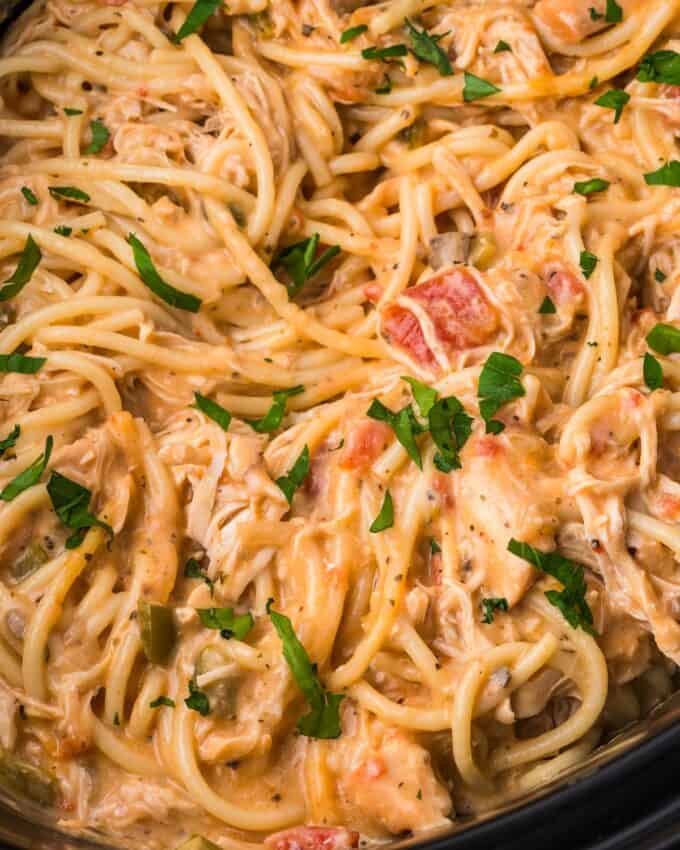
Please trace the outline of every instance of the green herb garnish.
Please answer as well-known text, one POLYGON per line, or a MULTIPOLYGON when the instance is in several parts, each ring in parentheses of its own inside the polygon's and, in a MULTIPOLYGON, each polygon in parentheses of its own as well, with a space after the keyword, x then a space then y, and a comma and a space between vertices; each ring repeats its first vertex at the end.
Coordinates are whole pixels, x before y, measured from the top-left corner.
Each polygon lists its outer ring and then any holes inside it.
POLYGON ((643 174, 645 182, 649 185, 662 185, 676 187, 680 187, 680 161, 676 160, 671 160, 663 165, 657 171, 643 174))
POLYGON ((53 470, 46 488, 55 511, 60 520, 69 528, 75 531, 65 542, 65 548, 72 549, 80 545, 88 529, 95 526, 103 528, 112 538, 113 530, 109 524, 100 520, 88 511, 91 498, 91 492, 76 482, 53 470))
POLYGON ((663 355, 680 352, 680 330, 671 325, 658 322, 646 337, 647 344, 655 351, 663 355))
POLYGON ((86 148, 84 152, 86 155, 99 153, 107 143, 110 137, 110 133, 104 124, 100 120, 96 119, 90 122, 90 128, 92 139, 90 145, 86 148))
POLYGON ((223 0, 196 0, 182 25, 174 37, 174 41, 178 43, 201 28, 211 15, 214 14, 221 4, 223 0))
POLYGON ((614 120, 614 124, 618 123, 621 117, 622 112, 625 106, 630 101, 630 95, 625 91, 618 89, 611 89, 594 101, 595 104, 604 108, 612 109, 615 113, 614 120))
POLYGON ((299 385, 285 390, 280 390, 273 392, 273 399, 272 404, 268 412, 262 418, 253 420, 249 419, 244 419, 257 433, 271 433, 279 428, 285 414, 287 401, 289 397, 303 393, 305 389, 303 385, 299 385))
POLYGON ((8 373, 35 374, 43 366, 47 359, 44 357, 32 357, 23 355, 16 352, 11 354, 0 354, 0 372, 8 373))
POLYGON ((650 390, 655 390, 663 387, 663 372, 661 364, 654 356, 647 352, 644 354, 643 363, 643 375, 645 383, 650 390))
POLYGON ((404 447, 409 455, 419 468, 422 469, 422 461, 415 436, 424 432, 426 428, 419 423, 410 405, 395 413, 385 406, 379 400, 374 399, 365 415, 376 420, 385 422, 394 432, 397 439, 404 447))
POLYGON ((482 599, 482 605, 484 613, 482 620, 483 623, 490 624, 494 622, 494 615, 496 611, 508 612, 509 608, 507 599, 502 597, 502 598, 491 597, 482 599))
POLYGON ((185 564, 184 571, 184 577, 199 579, 205 582, 208 586, 210 590, 211 596, 214 594, 214 582, 205 572, 197 560, 193 558, 189 558, 185 564))
POLYGON ((76 187, 70 186, 52 186, 47 188, 51 196, 57 200, 66 200, 87 203, 91 200, 90 195, 76 187))
POLYGON ((6 280, 0 290, 0 302, 8 300, 16 296, 30 280, 34 272, 43 257, 39 247, 30 234, 27 238, 18 263, 12 276, 6 280))
POLYGON ((507 549, 513 554, 527 561, 539 569, 557 579, 564 586, 562 591, 551 590, 544 593, 549 602, 560 610, 567 621, 574 629, 579 627, 590 634, 594 634, 593 616, 585 598, 587 588, 585 579, 583 566, 565 558, 557 552, 544 552, 514 538, 509 541, 507 549))
POLYGON ((132 249, 136 268, 145 285, 160 298, 171 306, 194 313, 198 312, 202 303, 201 299, 191 294, 180 291, 163 280, 159 274, 147 250, 143 244, 134 234, 130 233, 127 240, 132 249))
POLYGON ((194 679, 188 681, 189 695, 184 701, 187 707, 192 710, 197 712, 202 716, 207 716, 210 712, 210 705, 208 697, 205 693, 199 689, 194 679))
POLYGON ((606 4, 605 19, 606 23, 620 23, 623 19, 623 11, 621 6, 614 0, 607 0, 606 4))
POLYGON ((35 206, 39 204, 38 199, 31 189, 26 186, 21 187, 21 192, 23 196, 30 205, 35 206))
POLYGON ((641 61, 637 75, 638 81, 661 83, 673 85, 680 85, 680 54, 672 50, 660 50, 645 56, 641 61))
POLYGON ((585 181, 575 182, 573 189, 574 192, 585 196, 598 192, 606 190, 610 185, 609 181, 599 178, 593 178, 585 181))
POLYGON ((0 457, 4 454, 6 450, 15 446, 21 432, 20 426, 16 424, 8 436, 0 441, 0 457))
POLYGON ((302 451, 287 474, 276 479, 275 483, 284 494, 289 504, 292 504, 294 493, 304 481, 309 471, 309 449, 306 444, 302 451))
POLYGON ((370 533, 379 533, 394 526, 394 511, 392 498, 389 489, 385 493, 383 502, 379 512, 369 529, 370 533))
POLYGON ((236 615, 233 608, 210 608, 197 610, 201 623, 205 628, 219 630, 222 637, 226 639, 236 638, 242 642, 254 625, 254 620, 251 613, 236 615))
POLYGON ((339 40, 341 44, 344 44, 352 41, 364 33, 368 31, 368 26, 364 24, 346 29, 341 35, 339 40))
POLYGON ((382 48, 373 46, 363 49, 361 54, 364 59, 371 60, 375 60, 387 62, 395 58, 403 57, 408 55, 408 49, 405 44, 397 44, 382 48))
POLYGON ((581 251, 579 260, 581 271, 585 279, 589 279, 593 272, 597 264, 598 260, 597 256, 588 251, 581 251))
POLYGON ((493 418, 497 411, 508 402, 525 395, 525 391, 519 379, 523 368, 521 363, 515 358, 509 355, 497 352, 493 352, 488 358, 481 371, 478 386, 478 393, 480 413, 486 424, 486 433, 499 434, 505 429, 504 423, 493 418))
POLYGON ((163 706, 174 708, 175 704, 174 700, 165 696, 160 696, 149 703, 149 707, 153 709, 163 706))
POLYGON ((507 42, 503 40, 499 40, 494 49, 493 53, 496 54, 502 52, 512 52, 512 48, 507 42))
POLYGON ((405 22, 412 44, 412 52, 420 61, 428 63, 436 67, 441 76, 449 76, 453 74, 453 70, 448 55, 438 44, 443 35, 431 35, 425 30, 418 30, 407 17, 405 22))
POLYGON ((340 247, 336 245, 328 248, 315 260, 320 237, 318 233, 314 233, 312 237, 289 246, 280 253, 274 262, 274 266, 283 266, 292 279, 292 283, 285 284, 291 299, 299 293, 307 282, 313 278, 322 268, 340 252, 340 247))
POLYGON ((288 617, 272 609, 273 600, 269 599, 266 609, 282 643, 284 657, 297 684, 309 704, 310 712, 298 720, 297 728, 305 736, 323 739, 333 739, 339 737, 341 733, 339 707, 344 695, 334 694, 325 690, 319 680, 316 665, 312 664, 304 647, 297 637, 291 622, 288 617))
POLYGON ((501 89, 489 82, 466 71, 464 74, 464 79, 463 98, 465 102, 468 102, 488 97, 497 93, 501 92, 501 89))
POLYGON ((38 483, 49 461, 53 446, 53 438, 50 434, 46 440, 44 451, 32 464, 20 473, 6 485, 0 493, 0 498, 4 501, 11 501, 27 489, 38 483))
POLYGON ((655 281, 659 283, 663 283, 667 278, 667 276, 661 269, 657 268, 654 273, 654 277, 655 281))
POLYGON ((556 307, 550 296, 545 296, 537 312, 544 315, 551 314, 556 314, 556 307))
POLYGON ((231 414, 224 408, 216 402, 197 392, 194 392, 194 404, 191 406, 204 413, 210 419, 217 423, 224 431, 228 431, 231 420, 231 414))

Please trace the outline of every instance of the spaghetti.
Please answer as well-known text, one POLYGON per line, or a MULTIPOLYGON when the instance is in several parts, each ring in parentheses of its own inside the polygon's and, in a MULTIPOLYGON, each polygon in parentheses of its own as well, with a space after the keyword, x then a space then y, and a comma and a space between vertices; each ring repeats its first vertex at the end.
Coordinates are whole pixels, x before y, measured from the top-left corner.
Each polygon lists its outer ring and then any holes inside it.
POLYGON ((374 5, 344 0, 179 0, 40 0, 9 31, 1 58, 0 257, 0 381, 0 782, 54 810, 61 829, 132 847, 244 848, 264 842, 275 850, 338 848, 441 827, 462 816, 491 809, 555 777, 672 691, 680 650, 680 366, 680 162, 674 158, 680 122, 680 4, 677 0, 393 1, 374 5))

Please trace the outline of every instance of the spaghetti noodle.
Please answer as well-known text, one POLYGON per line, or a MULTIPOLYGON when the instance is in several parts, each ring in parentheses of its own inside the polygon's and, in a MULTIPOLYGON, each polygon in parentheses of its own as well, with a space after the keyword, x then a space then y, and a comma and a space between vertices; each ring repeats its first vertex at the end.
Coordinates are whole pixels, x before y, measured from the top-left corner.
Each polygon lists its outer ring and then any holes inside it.
POLYGON ((680 653, 680 366, 680 162, 674 158, 680 123, 679 0, 395 1, 373 5, 343 0, 178 0, 40 0, 9 31, 0 62, 1 403, 0 460, 0 781, 54 809, 61 829, 98 835, 124 847, 244 848, 264 842, 276 850, 338 848, 444 826, 462 815, 489 810, 557 776, 670 693, 680 653))

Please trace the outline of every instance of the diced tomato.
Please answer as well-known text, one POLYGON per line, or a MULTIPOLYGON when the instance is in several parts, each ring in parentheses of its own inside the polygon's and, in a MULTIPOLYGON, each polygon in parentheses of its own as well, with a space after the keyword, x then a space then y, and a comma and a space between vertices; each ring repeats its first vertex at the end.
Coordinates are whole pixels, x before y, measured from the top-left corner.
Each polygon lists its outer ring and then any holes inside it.
POLYGON ((550 265, 546 268, 544 273, 547 287, 552 297, 557 304, 569 304, 581 299, 585 291, 583 284, 575 274, 560 264, 556 263, 550 265))
MULTIPOLYGON (((454 268, 441 273, 407 290, 405 295, 423 306, 432 320, 434 332, 447 351, 455 351, 482 344, 497 328, 498 318, 474 276, 463 268, 454 268)), ((383 320, 383 330, 389 341, 405 349, 414 360, 423 365, 432 366, 436 360, 425 339, 423 331, 415 315, 406 307, 394 303, 386 310, 383 320)))
POLYGON ((495 457, 502 453, 504 447, 502 441, 495 436, 488 435, 484 435, 475 440, 472 444, 471 448, 479 457, 495 457))
POLYGON ((680 515, 680 497, 669 494, 664 494, 659 501, 659 512, 665 519, 672 520, 677 520, 680 515))
POLYGON ((372 464, 390 442, 391 430, 385 423, 369 419, 360 420, 348 435, 339 463, 342 468, 349 469, 364 469, 372 464))
POLYGON ((365 285, 363 291, 366 299, 373 303, 377 303, 382 295, 384 288, 374 281, 365 285))
POLYGON ((278 832, 265 839, 264 845, 272 850, 347 850, 358 846, 359 834, 342 827, 300 826, 278 832))

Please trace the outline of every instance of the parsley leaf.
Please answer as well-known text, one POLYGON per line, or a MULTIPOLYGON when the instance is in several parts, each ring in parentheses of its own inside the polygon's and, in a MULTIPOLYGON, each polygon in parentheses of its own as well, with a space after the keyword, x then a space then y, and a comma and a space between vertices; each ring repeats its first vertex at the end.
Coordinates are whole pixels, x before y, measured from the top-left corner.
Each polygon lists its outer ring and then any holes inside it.
POLYGON ((453 74, 453 70, 447 53, 438 45, 438 41, 444 36, 440 35, 430 35, 424 28, 421 32, 414 26, 408 18, 405 18, 405 22, 412 44, 412 53, 421 61, 434 65, 442 76, 449 76, 453 74))
POLYGON ((221 4, 222 0, 197 0, 194 4, 181 27, 174 37, 174 41, 178 43, 186 37, 194 33, 201 28, 210 16, 215 13, 221 4))
POLYGON ((0 354, 0 372, 27 374, 35 374, 43 366, 47 359, 44 357, 29 357, 16 352, 11 354, 0 354))
POLYGON ((339 737, 341 733, 339 707, 344 695, 333 694, 325 690, 319 680, 316 668, 312 663, 303 645, 297 637, 291 622, 288 617, 272 609, 273 599, 267 602, 267 611, 282 643, 284 657, 297 684, 308 702, 310 709, 309 713, 300 718, 297 724, 298 730, 305 736, 324 739, 333 739, 339 737))
POLYGON ((55 233, 61 236, 65 237, 69 237, 72 233, 72 228, 68 226, 63 225, 59 225, 53 228, 55 233))
POLYGON ((606 23, 620 23, 623 19, 623 11, 621 6, 614 0, 607 0, 606 4, 605 19, 606 23))
POLYGON ((614 124, 619 123, 623 109, 630 99, 630 95, 625 91, 618 89, 610 89, 594 101, 595 104, 604 108, 612 109, 615 113, 614 120, 614 124))
POLYGON ((663 355, 680 352, 680 330, 671 325, 660 323, 657 323, 646 337, 647 344, 655 351, 663 355))
POLYGON ((0 302, 8 300, 17 295, 29 281, 42 258, 42 254, 39 247, 30 234, 27 238, 18 263, 14 272, 10 278, 6 280, 0 290, 0 302))
POLYGON ((315 258, 320 238, 319 233, 314 233, 312 237, 289 246, 282 251, 276 259, 274 265, 284 267, 292 279, 292 283, 286 283, 289 298, 295 297, 302 289, 306 283, 310 280, 329 262, 342 250, 338 245, 328 247, 316 260, 315 258))
POLYGON ((165 696, 160 696, 149 703, 149 707, 153 709, 163 706, 174 708, 175 704, 174 700, 165 696))
POLYGON ((593 7, 589 7, 589 14, 591 21, 595 21, 599 20, 603 18, 603 14, 599 12, 593 7))
POLYGON ((667 276, 661 269, 657 268, 654 273, 654 277, 655 281, 659 283, 663 283, 667 278, 667 276))
POLYGON ((76 108, 64 107, 64 113, 68 116, 73 116, 82 115, 84 111, 76 108))
POLYGON ((435 389, 426 385, 414 378, 407 376, 402 376, 402 379, 410 385, 414 399, 418 406, 420 414, 424 417, 427 417, 430 411, 437 400, 438 394, 435 389))
POLYGON ((434 538, 430 538, 430 551, 432 555, 438 554, 442 551, 440 546, 434 538))
POLYGON ((238 640, 242 641, 254 626, 254 619, 250 612, 243 615, 235 615, 233 608, 210 608, 197 610, 201 623, 205 628, 219 630, 222 637, 228 639, 234 637, 238 640))
POLYGON ((87 203, 91 200, 90 195, 76 187, 70 186, 49 186, 48 190, 51 196, 57 200, 77 201, 78 202, 87 203))
POLYGON ((545 296, 545 297, 538 310, 538 313, 543 315, 552 314, 556 314, 556 307, 550 296, 545 296))
POLYGON ((610 185, 609 181, 599 178, 593 178, 585 181, 575 182, 573 189, 574 192, 585 196, 598 192, 606 190, 610 185))
POLYGON ((210 712, 210 704, 207 695, 199 689, 194 679, 188 681, 189 691, 189 696, 184 701, 187 707, 192 710, 196 711, 202 716, 207 716, 210 712))
POLYGON ((66 549, 73 549, 80 545, 87 529, 95 526, 103 528, 109 535, 113 537, 113 530, 109 524, 100 520, 88 511, 91 498, 90 491, 76 482, 53 470, 46 488, 55 512, 60 519, 69 529, 74 529, 74 533, 66 540, 65 545, 66 549))
POLYGON ((593 76, 589 82, 589 89, 591 90, 595 89, 598 85, 599 84, 599 80, 597 76, 593 76))
POLYGON ((394 511, 392 498, 389 489, 385 493, 383 502, 380 511, 368 530, 372 533, 377 533, 390 528, 394 526, 394 511))
POLYGON ((479 99, 485 98, 494 94, 501 92, 501 89, 489 82, 466 71, 464 74, 464 79, 463 98, 465 102, 473 101, 479 99))
POLYGON ((478 393, 480 413, 486 424, 486 433, 499 434, 505 429, 504 423, 492 418, 503 405, 512 400, 525 395, 525 391, 519 379, 523 368, 521 363, 512 356, 494 351, 487 359, 481 371, 478 386, 478 393))
POLYGON ((680 161, 676 160, 671 160, 663 165, 656 171, 644 174, 644 180, 649 185, 663 185, 675 187, 680 187, 680 161))
POLYGON ((49 461, 53 446, 53 438, 50 434, 46 440, 44 451, 32 464, 20 473, 6 485, 0 493, 0 498, 4 501, 11 501, 27 489, 38 483, 49 461))
POLYGON ((214 582, 203 570, 201 566, 197 560, 193 558, 189 558, 185 564, 184 571, 184 577, 189 578, 194 578, 203 580, 208 586, 210 590, 211 596, 214 594, 214 582))
POLYGON ((20 426, 16 424, 8 436, 0 441, 0 457, 4 454, 6 450, 15 446, 21 432, 20 426))
POLYGON ((588 251, 584 250, 580 254, 579 260, 581 271, 585 279, 589 279, 593 272, 597 264, 598 260, 597 256, 588 251))
POLYGON ((680 85, 680 54, 672 50, 660 50, 645 56, 641 61, 637 75, 638 81, 647 82, 664 83, 674 85, 680 85))
POLYGON ((357 26, 346 29, 341 35, 339 40, 341 44, 344 44, 352 41, 364 33, 368 31, 368 25, 362 24, 357 26))
POLYGON ((381 48, 373 46, 363 49, 361 54, 364 59, 371 60, 375 60, 387 62, 394 58, 408 56, 408 50, 405 44, 396 44, 387 47, 381 48))
POLYGON ((216 402, 197 392, 194 392, 194 404, 191 406, 202 412, 210 419, 217 423, 224 431, 228 431, 232 417, 228 411, 216 402))
POLYGON ((106 126, 100 120, 96 119, 90 122, 90 128, 92 139, 90 144, 84 151, 85 155, 98 153, 107 143, 110 137, 110 134, 106 126))
POLYGON ((28 203, 33 206, 38 205, 38 199, 31 189, 24 185, 21 189, 21 193, 28 203))
POLYGON ((171 306, 194 313, 198 312, 202 303, 201 299, 191 294, 180 291, 163 280, 159 274, 147 250, 143 244, 134 234, 130 233, 127 240, 132 249, 136 268, 145 285, 160 298, 171 306))
POLYGON ((503 40, 499 40, 494 49, 493 52, 495 54, 502 52, 512 52, 512 47, 508 43, 503 40))
POLYGON ((482 605, 484 613, 482 620, 483 623, 490 624, 494 622, 494 613, 497 611, 507 612, 509 609, 507 599, 503 597, 499 598, 495 597, 491 597, 482 599, 482 605))
POLYGON ((586 586, 583 566, 564 557, 557 552, 544 552, 514 538, 509 541, 507 549, 513 554, 527 561, 539 569, 557 579, 564 586, 562 591, 551 590, 544 593, 549 602, 560 610, 567 621, 574 628, 579 627, 590 634, 594 634, 592 613, 585 598, 586 586))
POLYGON ((660 362, 648 352, 644 354, 643 365, 643 375, 645 383, 650 390, 655 390, 663 387, 663 372, 660 362))
POLYGON ((428 419, 431 435, 435 444, 439 450, 435 455, 433 461, 436 468, 442 472, 447 473, 461 467, 459 452, 468 440, 472 429, 472 418, 468 415, 460 401, 454 395, 438 400, 432 407, 428 415, 428 419))
POLYGON ((270 433, 279 428, 283 419, 286 409, 286 404, 289 397, 303 393, 305 389, 301 384, 292 388, 273 392, 273 399, 272 404, 268 412, 262 418, 253 420, 249 419, 244 419, 257 433, 270 433))
POLYGON ((376 420, 385 422, 394 432, 397 439, 404 447, 409 455, 422 471, 422 461, 415 436, 422 433, 426 430, 418 421, 410 405, 395 413, 385 406, 378 400, 374 398, 367 412, 367 416, 376 420))
POLYGON ((289 504, 292 504, 294 493, 304 481, 309 471, 309 449, 306 444, 302 451, 287 474, 276 479, 275 483, 284 494, 289 504))

